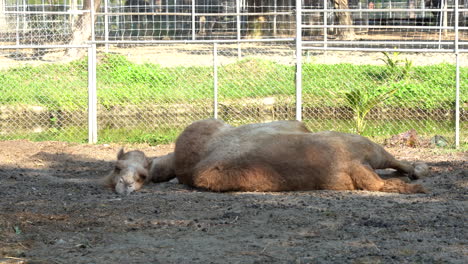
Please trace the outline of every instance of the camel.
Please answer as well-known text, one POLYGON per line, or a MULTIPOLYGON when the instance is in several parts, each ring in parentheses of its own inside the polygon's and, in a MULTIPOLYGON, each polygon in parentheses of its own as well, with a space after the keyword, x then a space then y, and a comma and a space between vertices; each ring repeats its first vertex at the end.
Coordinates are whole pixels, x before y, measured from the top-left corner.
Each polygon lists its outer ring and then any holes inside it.
POLYGON ((155 158, 148 158, 143 151, 136 150, 125 152, 122 147, 117 154, 117 160, 111 172, 102 179, 103 186, 104 185, 111 188, 119 194, 127 195, 142 188, 144 184, 151 182, 157 183, 172 180, 175 176, 173 169, 173 153, 155 158))
POLYGON ((215 119, 209 119, 194 122, 185 129, 177 139, 174 152, 162 157, 153 159, 151 163, 150 178, 156 182, 168 181, 176 177, 180 183, 194 187, 216 192, 237 191, 267 192, 320 190, 360 190, 401 193, 423 193, 427 191, 420 185, 407 183, 398 178, 382 179, 374 170, 390 168, 406 174, 412 179, 417 179, 428 175, 429 169, 425 163, 412 164, 397 160, 381 146, 360 135, 329 131, 313 133, 309 131, 303 123, 298 121, 276 121, 268 123, 252 124, 234 127, 215 119))
POLYGON ((114 189, 118 194, 129 194, 134 191, 140 190, 144 183, 148 182, 150 179, 149 171, 150 161, 142 151, 137 150, 125 152, 123 148, 118 151, 117 160, 113 169, 103 180, 104 184, 114 189))

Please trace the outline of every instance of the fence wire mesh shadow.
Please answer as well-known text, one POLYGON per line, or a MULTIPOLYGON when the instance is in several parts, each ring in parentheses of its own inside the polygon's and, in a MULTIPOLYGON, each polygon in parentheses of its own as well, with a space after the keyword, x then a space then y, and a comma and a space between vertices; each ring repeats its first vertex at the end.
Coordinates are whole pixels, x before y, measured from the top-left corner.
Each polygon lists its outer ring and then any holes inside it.
POLYGON ((458 140, 466 145, 468 141, 467 99, 468 1, 462 0, 437 3, 433 1, 386 2, 360 1, 302 1, 300 6, 293 0, 277 1, 196 0, 176 1, 132 0, 98 1, 97 9, 90 8, 90 1, 35 3, 0 0, 0 72, 1 76, 0 121, 2 139, 25 138, 39 140, 87 141, 89 122, 97 121, 99 141, 164 143, 171 142, 185 126, 195 120, 211 117, 220 118, 234 125, 275 120, 302 119, 311 130, 335 130, 362 134, 380 141, 413 129, 427 142, 441 135, 452 146, 458 140), (96 86, 97 110, 95 117, 89 116, 89 90, 96 86), (92 45, 97 45, 96 60, 86 60, 91 54, 92 45), (72 49, 79 50, 85 57, 69 57, 72 49), (301 87, 297 85, 297 65, 300 65, 301 87), (301 98, 301 106, 296 102, 297 96, 301 98))

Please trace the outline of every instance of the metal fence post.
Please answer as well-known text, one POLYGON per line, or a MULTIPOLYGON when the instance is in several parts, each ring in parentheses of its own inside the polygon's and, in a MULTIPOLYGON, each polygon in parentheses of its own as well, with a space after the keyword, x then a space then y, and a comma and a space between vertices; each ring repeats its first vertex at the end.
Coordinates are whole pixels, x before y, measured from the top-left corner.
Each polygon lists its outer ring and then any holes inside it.
MULTIPOLYGON (((241 6, 240 0, 236 0, 236 36, 238 41, 242 40, 241 39, 241 20, 240 11, 241 11, 240 4, 241 6)), ((241 59, 242 55, 241 47, 240 42, 237 42, 238 55, 238 59, 241 59)))
POLYGON ((302 0, 296 0, 296 77, 296 120, 301 121, 302 119, 302 0))
POLYGON ((104 12, 106 13, 104 16, 104 31, 106 44, 105 45, 105 52, 108 53, 109 51, 109 44, 107 43, 109 40, 109 17, 107 13, 109 12, 108 7, 108 1, 110 0, 104 0, 104 12))
MULTIPOLYGON (((97 143, 97 97, 96 74, 96 68, 97 58, 96 45, 94 42, 88 49, 88 142, 91 144, 97 143)), ((95 17, 94 0, 89 0, 91 1, 90 12, 91 17, 90 21, 91 33, 91 41, 95 42, 95 17)))
POLYGON ((218 43, 215 42, 213 45, 213 78, 214 106, 213 104, 214 112, 214 118, 217 119, 218 117, 218 62, 217 47, 218 43))
POLYGON ((88 49, 88 142, 91 144, 97 143, 97 103, 96 70, 96 44, 92 44, 88 49))
POLYGON ((460 65, 459 54, 458 52, 455 54, 456 58, 456 80, 455 109, 455 147, 458 149, 460 146, 460 65))
POLYGON ((459 29, 458 25, 459 21, 459 1, 455 0, 455 5, 454 9, 455 15, 455 23, 454 27, 455 35, 454 44, 454 48, 456 60, 456 82, 455 103, 455 147, 458 149, 460 145, 460 71, 459 48, 459 29))
POLYGON ((90 0, 90 17, 90 25, 89 25, 91 28, 91 41, 95 41, 95 11, 94 0, 90 0))
POLYGON ((327 46, 328 34, 328 27, 327 29, 328 21, 328 0, 323 0, 323 6, 324 4, 323 13, 323 22, 324 28, 323 26, 324 31, 323 34, 323 38, 324 48, 328 47, 327 46))
POLYGON ((191 24, 192 30, 192 40, 195 40, 196 38, 196 17, 195 13, 196 9, 195 0, 192 0, 191 7, 191 16, 192 22, 191 20, 192 26, 191 24))

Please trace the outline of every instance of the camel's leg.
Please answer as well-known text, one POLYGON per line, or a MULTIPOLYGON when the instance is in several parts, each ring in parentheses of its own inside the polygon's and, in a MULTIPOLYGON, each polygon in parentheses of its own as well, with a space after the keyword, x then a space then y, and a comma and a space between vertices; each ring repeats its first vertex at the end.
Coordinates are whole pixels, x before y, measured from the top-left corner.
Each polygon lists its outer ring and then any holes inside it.
POLYGON ((175 158, 174 153, 169 153, 169 154, 159 157, 150 160, 150 166, 149 175, 151 180, 156 183, 169 181, 176 177, 174 164, 174 160, 175 158))
POLYGON ((400 161, 393 158, 389 163, 390 164, 389 168, 392 168, 398 170, 398 171, 406 173, 410 179, 414 180, 419 179, 425 177, 429 174, 429 168, 426 163, 418 162, 411 164, 408 162, 404 161, 400 161))
POLYGON ((370 166, 365 165, 361 164, 356 164, 351 168, 350 175, 356 189, 375 191, 387 192, 408 193, 425 193, 426 191, 421 185, 415 184, 408 184, 403 181, 399 179, 393 178, 385 180, 379 177, 370 166))
POLYGON ((395 159, 392 155, 382 148, 379 156, 383 158, 375 160, 368 160, 368 161, 372 168, 377 169, 383 169, 390 168, 395 169, 400 172, 407 174, 408 177, 413 180, 418 179, 425 177, 429 174, 429 167, 425 163, 419 162, 412 164, 408 162, 395 159))

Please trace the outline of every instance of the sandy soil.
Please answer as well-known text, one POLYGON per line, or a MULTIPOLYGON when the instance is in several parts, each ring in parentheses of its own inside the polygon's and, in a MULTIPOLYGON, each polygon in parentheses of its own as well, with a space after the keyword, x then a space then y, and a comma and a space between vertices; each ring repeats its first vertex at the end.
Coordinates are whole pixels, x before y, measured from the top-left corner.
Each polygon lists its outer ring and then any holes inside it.
MULTIPOLYGON (((111 45, 108 50, 103 46, 98 47, 98 57, 107 52, 124 55, 129 60, 135 63, 147 63, 158 64, 166 67, 189 66, 213 66, 213 45, 185 44, 173 44, 171 45, 141 46, 129 45, 122 47, 118 45, 111 45)), ((264 59, 287 65, 296 65, 294 46, 288 45, 244 44, 240 46, 233 44, 223 44, 218 46, 218 65, 224 65, 234 63, 240 58, 255 58, 264 59)), ((325 52, 309 50, 303 52, 303 63, 330 64, 348 63, 358 65, 384 65, 382 52, 334 51, 325 52)), ((16 56, 0 56, 0 70, 16 66, 37 66, 47 64, 69 62, 64 59, 64 50, 49 50, 39 59, 34 57, 35 50, 27 49, 16 51, 16 56)), ((397 59, 412 61, 414 66, 420 66, 444 63, 456 64, 455 56, 451 53, 401 53, 397 59)), ((468 67, 468 53, 461 53, 459 61, 461 67, 468 67)))
MULTIPOLYGON (((467 153, 429 149, 393 148, 389 150, 399 158, 412 161, 419 160, 428 162, 431 167, 431 177, 417 181, 432 191, 428 194, 406 195, 359 191, 321 191, 278 193, 214 193, 191 189, 177 183, 149 184, 142 191, 123 197, 96 185, 96 181, 109 171, 119 146, 115 145, 84 145, 55 142, 2 141, 0 147, 0 263, 468 263, 467 201, 468 177, 467 153)), ((172 150, 173 146, 132 146, 153 155, 162 155, 172 150)))

